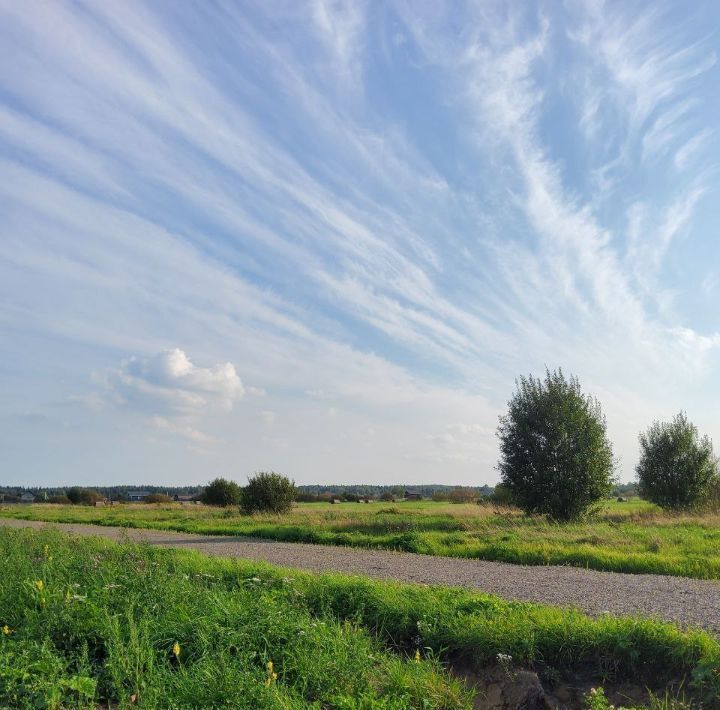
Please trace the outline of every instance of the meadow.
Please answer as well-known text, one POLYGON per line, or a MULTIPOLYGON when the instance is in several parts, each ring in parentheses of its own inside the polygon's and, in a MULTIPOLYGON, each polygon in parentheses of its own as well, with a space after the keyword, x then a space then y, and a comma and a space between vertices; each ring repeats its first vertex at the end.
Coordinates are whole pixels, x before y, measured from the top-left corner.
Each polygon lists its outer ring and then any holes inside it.
POLYGON ((338 575, 317 576, 239 560, 211 559, 195 553, 90 538, 74 539, 56 531, 0 529, 0 703, 0 707, 27 708, 95 707, 412 708, 471 708, 473 690, 452 673, 459 668, 479 668, 499 662, 536 669, 550 686, 566 674, 581 671, 585 680, 613 684, 628 678, 654 688, 672 688, 714 708, 720 697, 720 642, 708 635, 645 619, 590 618, 578 612, 505 600, 460 589, 406 585, 338 575))
POLYGON ((359 504, 300 503, 287 515, 242 515, 237 508, 225 509, 199 505, 168 504, 164 505, 128 504, 102 508, 40 504, 0 506, 0 516, 24 519, 161 529, 204 534, 254 536, 277 540, 377 548, 535 565, 559 564, 630 573, 650 573, 720 580, 720 514, 668 514, 646 501, 631 499, 627 502, 607 501, 594 517, 579 523, 558 524, 541 517, 528 517, 516 510, 485 505, 440 503, 429 501, 359 504))

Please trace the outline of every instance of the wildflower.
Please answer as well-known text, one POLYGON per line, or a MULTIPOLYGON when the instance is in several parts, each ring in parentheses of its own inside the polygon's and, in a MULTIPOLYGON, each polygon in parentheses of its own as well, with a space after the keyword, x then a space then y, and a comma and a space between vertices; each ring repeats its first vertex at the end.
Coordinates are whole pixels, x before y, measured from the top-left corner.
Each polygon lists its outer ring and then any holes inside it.
POLYGON ((35 580, 34 585, 38 591, 42 591, 43 590, 45 585, 44 584, 43 580, 35 580))
POLYGON ((420 663, 421 657, 420 650, 418 649, 417 648, 415 654, 414 659, 415 663, 420 663))
POLYGON ((265 686, 270 687, 272 683, 277 680, 278 674, 274 670, 274 666, 272 660, 267 661, 267 677, 265 681, 265 686))
POLYGON ((45 543, 43 550, 44 548, 44 554, 47 558, 49 550, 49 546, 46 544, 45 543))
POLYGON ((2 627, 2 631, 3 635, 8 636, 12 633, 12 631, 7 624, 2 627))
POLYGON ((179 658, 181 651, 181 649, 179 644, 176 640, 172 647, 172 651, 173 655, 177 658, 179 658))

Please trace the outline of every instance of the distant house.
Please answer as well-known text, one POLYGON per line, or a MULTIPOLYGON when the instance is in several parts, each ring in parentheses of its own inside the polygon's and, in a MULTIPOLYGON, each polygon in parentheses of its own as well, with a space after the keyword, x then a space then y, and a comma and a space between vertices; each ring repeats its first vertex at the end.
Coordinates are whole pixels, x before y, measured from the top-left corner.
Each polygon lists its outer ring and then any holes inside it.
POLYGON ((195 502, 197 496, 193 495, 186 495, 174 494, 174 501, 184 503, 195 502))
POLYGON ((20 495, 19 502, 24 503, 31 503, 35 502, 35 497, 32 493, 28 492, 24 492, 21 496, 20 495))
POLYGON ((147 491, 129 491, 127 494, 128 500, 131 502, 141 502, 145 500, 151 493, 147 491))
POLYGON ((420 492, 416 491, 406 490, 404 494, 405 499, 408 500, 420 500, 422 499, 422 495, 420 492))

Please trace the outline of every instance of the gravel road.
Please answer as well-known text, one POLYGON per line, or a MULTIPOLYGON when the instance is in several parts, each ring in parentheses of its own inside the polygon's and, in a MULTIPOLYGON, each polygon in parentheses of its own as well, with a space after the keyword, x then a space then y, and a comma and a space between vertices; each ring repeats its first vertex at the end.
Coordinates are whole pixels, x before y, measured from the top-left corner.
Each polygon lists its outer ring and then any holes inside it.
POLYGON ((279 542, 239 537, 204 536, 180 533, 74 524, 56 524, 0 518, 0 525, 11 527, 54 527, 68 533, 119 539, 125 537, 159 546, 191 549, 210 555, 260 560, 279 565, 318 572, 339 572, 415 583, 460 586, 494 594, 511 599, 575 607, 595 616, 607 612, 619 615, 639 615, 650 616, 686 626, 698 626, 720 636, 720 582, 654 575, 614 573, 560 566, 524 566, 493 562, 341 547, 279 542))

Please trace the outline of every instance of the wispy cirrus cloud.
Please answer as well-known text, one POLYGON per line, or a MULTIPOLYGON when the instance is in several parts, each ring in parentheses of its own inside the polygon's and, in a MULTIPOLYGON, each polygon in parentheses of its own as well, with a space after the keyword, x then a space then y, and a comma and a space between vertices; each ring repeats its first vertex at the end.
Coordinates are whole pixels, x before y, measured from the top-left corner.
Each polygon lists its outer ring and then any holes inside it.
POLYGON ((9 354, 26 386, 45 371, 32 356, 41 341, 66 357, 69 387, 48 383, 58 399, 90 396, 86 373, 113 370, 110 386, 127 403, 95 421, 128 430, 132 402, 152 428, 251 467, 287 462, 315 480, 333 470, 332 455, 352 462, 352 476, 438 477, 449 468, 458 481, 493 480, 494 424, 516 373, 562 363, 606 396, 621 432, 664 403, 652 386, 670 367, 677 375, 673 393, 691 390, 715 356, 718 324, 696 318, 668 264, 697 270, 691 249, 717 154, 705 89, 715 68, 713 44, 695 26, 672 23, 661 11, 617 3, 528 7, 487 3, 457 7, 317 1, 290 5, 159 6, 135 0, 121 3, 0 4, 0 206, 3 210, 0 327, 15 334, 9 354), (240 375, 265 397, 243 398, 240 375), (206 365, 230 360, 235 373, 206 365), (635 402, 632 418, 623 411, 622 400, 635 402))

